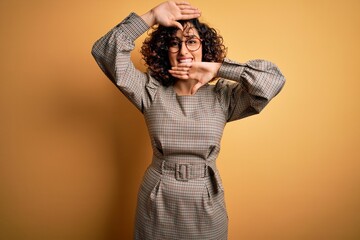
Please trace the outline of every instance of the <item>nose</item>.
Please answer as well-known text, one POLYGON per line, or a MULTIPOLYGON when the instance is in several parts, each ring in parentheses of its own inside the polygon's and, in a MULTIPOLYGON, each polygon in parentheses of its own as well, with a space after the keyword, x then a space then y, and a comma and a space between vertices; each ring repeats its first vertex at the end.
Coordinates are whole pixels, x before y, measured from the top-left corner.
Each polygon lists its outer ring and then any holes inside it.
POLYGON ((180 50, 179 51, 180 55, 186 55, 188 52, 188 50, 186 46, 186 42, 184 41, 182 41, 180 46, 180 50))

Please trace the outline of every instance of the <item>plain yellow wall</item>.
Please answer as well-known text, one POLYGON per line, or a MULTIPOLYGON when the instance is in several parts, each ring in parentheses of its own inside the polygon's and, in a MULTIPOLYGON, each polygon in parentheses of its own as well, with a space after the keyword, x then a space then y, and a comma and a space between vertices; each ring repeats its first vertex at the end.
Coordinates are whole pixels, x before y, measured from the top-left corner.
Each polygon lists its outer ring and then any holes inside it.
MULTIPOLYGON (((12 1, 0 1, 0 42, 1 66, 0 107, 0 240, 89 240, 132 239, 132 234, 137 190, 143 174, 151 158, 151 148, 145 124, 141 115, 112 84, 98 68, 90 53, 93 42, 133 11, 142 14, 160 2, 152 0, 116 0, 12 1)), ((225 185, 227 206, 230 219, 229 240, 360 240, 360 110, 359 106, 360 70, 360 0, 333 1, 305 0, 254 0, 250 1, 228 0, 217 1, 195 0, 191 4, 198 6, 203 12, 202 20, 212 25, 222 34, 229 49, 228 57, 242 62, 256 58, 263 58, 276 62, 288 80, 283 90, 260 115, 229 124, 225 130, 218 164, 225 185)), ((138 41, 133 58, 137 66, 144 70, 139 52, 143 36, 138 41)))

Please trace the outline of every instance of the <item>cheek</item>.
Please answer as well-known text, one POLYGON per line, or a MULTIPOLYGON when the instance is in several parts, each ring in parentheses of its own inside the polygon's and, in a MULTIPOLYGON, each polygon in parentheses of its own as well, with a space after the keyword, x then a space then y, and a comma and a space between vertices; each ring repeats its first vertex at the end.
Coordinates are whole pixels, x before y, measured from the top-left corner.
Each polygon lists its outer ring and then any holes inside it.
POLYGON ((169 53, 168 54, 169 61, 171 66, 176 66, 176 58, 175 54, 169 53))
POLYGON ((200 62, 202 61, 202 48, 201 48, 193 54, 195 59, 195 61, 200 62))

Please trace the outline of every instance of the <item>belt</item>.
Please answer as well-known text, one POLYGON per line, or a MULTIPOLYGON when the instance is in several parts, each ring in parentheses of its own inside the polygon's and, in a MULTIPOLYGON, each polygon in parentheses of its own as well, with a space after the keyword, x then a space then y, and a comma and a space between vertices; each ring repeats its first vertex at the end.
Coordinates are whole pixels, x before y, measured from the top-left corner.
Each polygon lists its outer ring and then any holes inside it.
POLYGON ((187 181, 199 178, 203 178, 209 176, 209 169, 210 167, 206 164, 202 163, 198 164, 177 162, 171 162, 167 161, 154 157, 151 166, 153 167, 159 172, 163 174, 169 175, 173 175, 177 181, 187 181))

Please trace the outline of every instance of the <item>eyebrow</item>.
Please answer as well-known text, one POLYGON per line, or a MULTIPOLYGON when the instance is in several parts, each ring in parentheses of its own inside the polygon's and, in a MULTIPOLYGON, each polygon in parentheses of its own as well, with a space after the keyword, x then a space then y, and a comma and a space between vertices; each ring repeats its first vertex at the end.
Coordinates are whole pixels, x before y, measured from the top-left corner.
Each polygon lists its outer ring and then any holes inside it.
MULTIPOLYGON (((192 35, 183 35, 183 37, 187 38, 185 39, 190 39, 196 37, 194 38, 199 38, 199 36, 197 36, 194 34, 192 35)), ((175 36, 171 38, 173 39, 171 40, 177 40, 181 41, 181 39, 179 37, 175 36)))
POLYGON ((198 37, 198 35, 197 37, 194 33, 193 35, 184 35, 185 38, 189 38, 198 37))

